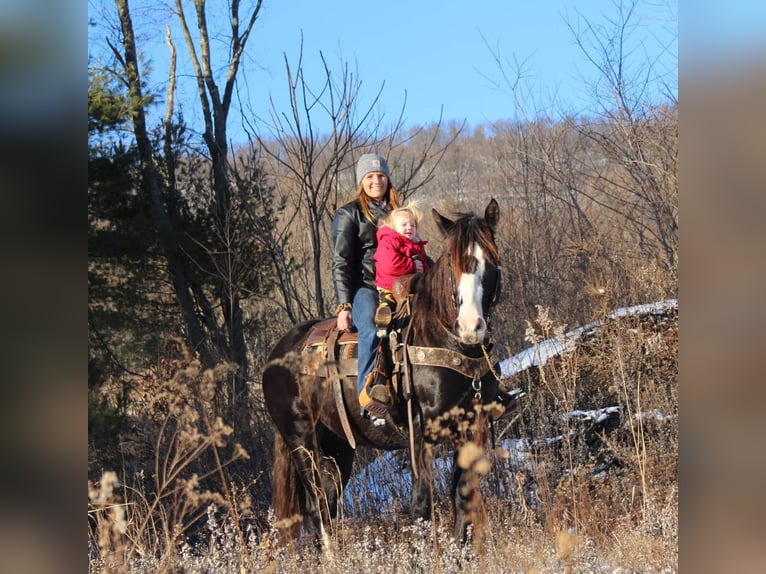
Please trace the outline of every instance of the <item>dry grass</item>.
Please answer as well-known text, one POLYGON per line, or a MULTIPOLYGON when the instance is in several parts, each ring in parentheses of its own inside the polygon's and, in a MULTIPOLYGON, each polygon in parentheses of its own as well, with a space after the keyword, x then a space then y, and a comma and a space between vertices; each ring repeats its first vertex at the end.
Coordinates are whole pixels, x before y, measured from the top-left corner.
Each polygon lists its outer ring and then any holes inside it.
MULTIPOLYGON (((347 500, 332 534, 332 552, 321 555, 307 536, 288 546, 279 545, 274 520, 265 507, 253 508, 249 497, 269 484, 249 484, 226 470, 229 460, 246 455, 229 442, 230 430, 222 421, 211 420, 205 402, 211 401, 222 372, 205 372, 189 357, 182 358, 158 376, 158 394, 150 406, 157 424, 142 427, 153 439, 143 436, 136 443, 153 448, 151 477, 107 472, 89 484, 89 572, 295 572, 342 573, 379 571, 404 572, 540 572, 677 572, 678 555, 678 467, 677 316, 670 314, 610 320, 599 331, 583 336, 564 356, 548 362, 543 369, 525 372, 505 384, 523 386, 527 393, 519 416, 494 430, 498 447, 486 454, 467 449, 461 455, 461 464, 474 467, 483 487, 486 525, 481 532, 481 546, 459 546, 451 539, 452 519, 448 493, 448 464, 434 466, 434 523, 412 520, 407 514, 407 455, 404 451, 382 461, 376 451, 359 451, 356 470, 371 470, 377 489, 347 500), (601 421, 582 413, 610 406, 617 408, 601 421)), ((526 333, 532 344, 562 331, 543 309, 526 333)), ((450 451, 437 446, 436 458, 450 451)))

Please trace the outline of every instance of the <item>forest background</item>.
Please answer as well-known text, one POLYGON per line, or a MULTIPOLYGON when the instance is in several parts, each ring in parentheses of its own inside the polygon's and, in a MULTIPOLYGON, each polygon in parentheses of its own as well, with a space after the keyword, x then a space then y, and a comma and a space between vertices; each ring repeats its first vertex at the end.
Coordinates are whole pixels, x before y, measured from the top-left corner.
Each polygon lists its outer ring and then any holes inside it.
MULTIPOLYGON (((524 70, 496 52, 489 55, 516 119, 473 124, 441 120, 417 126, 404 124, 406 105, 392 117, 380 111, 381 93, 362 95, 362 78, 346 64, 337 68, 323 58, 321 79, 308 81, 302 51, 295 61, 285 60, 290 109, 273 108, 267 129, 245 125, 246 141, 231 143, 232 103, 239 96, 240 66, 262 3, 230 3, 229 19, 208 30, 210 4, 174 4, 181 38, 166 37, 169 62, 162 93, 146 80, 147 66, 128 0, 101 4, 99 25, 113 27, 104 51, 89 56, 88 117, 88 479, 105 489, 105 473, 116 471, 139 516, 142 549, 172 553, 204 516, 211 501, 228 508, 238 526, 237 507, 246 508, 249 518, 266 530, 272 433, 258 389, 258 374, 272 345, 294 322, 330 314, 335 305, 330 274, 330 221, 335 209, 353 197, 355 160, 370 150, 388 157, 394 183, 405 200, 418 200, 445 213, 480 210, 492 196, 499 201, 503 221, 497 239, 503 257, 504 289, 493 326, 499 356, 510 356, 526 347, 527 325, 547 309, 558 324, 573 326, 589 323, 615 308, 678 297, 678 107, 676 81, 639 50, 627 50, 638 2, 615 3, 615 13, 604 23, 581 22, 573 38, 574 46, 597 71, 589 114, 555 114, 531 106, 524 70), (198 109, 182 113, 175 96, 183 82, 196 90, 198 109), (177 75, 175 65, 182 49, 192 64, 193 74, 177 75), (200 430, 190 443, 184 415, 200 430), (189 401, 176 406, 173 397, 189 401)), ((436 228, 426 219, 421 230, 434 256, 441 251, 436 228)), ((94 545, 104 510, 91 497, 94 545)))

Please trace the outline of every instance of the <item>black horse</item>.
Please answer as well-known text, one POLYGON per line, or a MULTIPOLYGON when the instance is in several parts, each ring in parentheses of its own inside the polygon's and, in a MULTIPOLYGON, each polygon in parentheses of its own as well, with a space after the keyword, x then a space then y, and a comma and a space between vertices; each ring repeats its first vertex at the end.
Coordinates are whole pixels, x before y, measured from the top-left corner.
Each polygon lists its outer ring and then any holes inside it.
POLYGON ((455 519, 454 536, 465 542, 469 527, 482 508, 478 476, 472 457, 458 461, 459 448, 466 442, 476 443, 484 450, 488 437, 487 420, 498 396, 498 363, 492 358, 487 320, 500 288, 500 262, 494 235, 499 216, 498 203, 492 198, 482 217, 462 213, 454 222, 433 210, 433 215, 445 239, 444 251, 427 274, 419 276, 409 300, 411 316, 398 341, 392 340, 398 384, 394 392, 396 405, 383 427, 374 424, 371 420, 361 417, 356 392, 356 362, 351 355, 338 357, 332 349, 353 347, 339 344, 346 335, 333 330, 334 319, 312 320, 297 325, 280 340, 271 353, 262 375, 265 403, 277 429, 272 502, 281 532, 291 538, 308 518, 323 546, 329 543, 328 535, 343 489, 351 476, 356 444, 387 450, 411 448, 412 474, 411 515, 430 519, 432 510, 432 450, 425 445, 448 440, 456 447, 451 484, 451 498, 455 519), (308 341, 319 332, 325 345, 311 346, 308 341))

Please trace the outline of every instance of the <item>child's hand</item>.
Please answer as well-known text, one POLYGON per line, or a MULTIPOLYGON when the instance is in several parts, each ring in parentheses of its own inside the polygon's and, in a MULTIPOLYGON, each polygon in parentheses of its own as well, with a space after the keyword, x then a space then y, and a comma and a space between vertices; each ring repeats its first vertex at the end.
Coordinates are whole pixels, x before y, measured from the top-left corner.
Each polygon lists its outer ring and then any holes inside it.
POLYGON ((422 261, 419 260, 421 259, 414 259, 415 270, 418 274, 423 272, 423 265, 422 261))

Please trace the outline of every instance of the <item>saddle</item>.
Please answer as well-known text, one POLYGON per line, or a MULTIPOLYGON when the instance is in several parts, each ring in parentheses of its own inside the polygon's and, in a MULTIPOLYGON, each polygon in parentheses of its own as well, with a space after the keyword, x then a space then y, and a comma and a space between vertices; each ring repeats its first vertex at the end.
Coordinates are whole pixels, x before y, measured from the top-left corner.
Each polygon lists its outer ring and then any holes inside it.
MULTIPOLYGON (((303 354, 309 356, 311 360, 303 362, 302 370, 303 374, 314 374, 323 378, 335 376, 356 378, 358 373, 358 337, 356 332, 338 331, 334 317, 317 322, 309 332, 301 350, 303 354)), ((392 289, 396 305, 389 331, 390 335, 379 344, 373 372, 384 377, 390 396, 395 398, 398 386, 401 362, 404 358, 400 348, 401 334, 408 324, 411 313, 411 304, 412 295, 422 274, 411 274, 397 278, 392 289)))
POLYGON ((302 351, 311 351, 312 349, 321 351, 325 354, 325 358, 332 360, 344 360, 353 359, 357 357, 356 351, 357 347, 357 332, 338 331, 336 327, 336 318, 330 318, 322 320, 314 325, 310 331, 303 346, 302 351), (327 352, 331 346, 334 350, 332 356, 327 352))
POLYGON ((356 332, 338 331, 335 317, 317 322, 310 330, 301 350, 302 354, 310 356, 315 360, 302 362, 302 371, 306 374, 315 374, 321 377, 327 377, 331 374, 328 370, 327 362, 336 363, 339 376, 357 376, 357 356, 358 337, 356 332))

